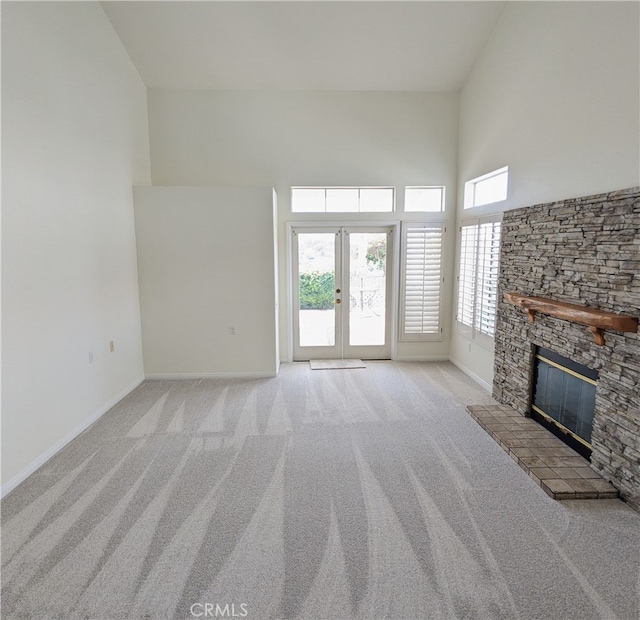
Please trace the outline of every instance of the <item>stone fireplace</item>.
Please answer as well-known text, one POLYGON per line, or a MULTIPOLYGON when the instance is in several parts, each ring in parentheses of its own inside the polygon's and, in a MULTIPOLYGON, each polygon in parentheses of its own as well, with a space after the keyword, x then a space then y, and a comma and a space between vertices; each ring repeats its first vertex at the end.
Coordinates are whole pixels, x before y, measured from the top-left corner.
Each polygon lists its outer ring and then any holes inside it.
POLYGON ((640 333, 604 331, 604 345, 598 345, 585 325, 539 313, 533 322, 528 321, 526 312, 503 299, 506 292, 546 298, 620 314, 640 316, 640 187, 610 193, 527 207, 506 212, 503 220, 495 351, 493 397, 501 403, 510 406, 523 415, 529 415, 534 381, 534 353, 537 348, 551 349, 559 355, 596 372, 598 376, 591 434, 591 467, 616 487, 625 501, 640 510, 640 333))

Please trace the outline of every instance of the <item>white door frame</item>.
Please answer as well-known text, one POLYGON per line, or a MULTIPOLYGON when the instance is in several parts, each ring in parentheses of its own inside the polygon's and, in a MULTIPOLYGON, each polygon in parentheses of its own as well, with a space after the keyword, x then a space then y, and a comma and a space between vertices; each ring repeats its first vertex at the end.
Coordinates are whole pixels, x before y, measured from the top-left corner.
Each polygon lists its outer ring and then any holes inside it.
POLYGON ((287 301, 286 308, 288 341, 287 352, 287 361, 292 362, 294 357, 295 327, 297 323, 295 319, 293 280, 294 263, 293 248, 293 232, 295 228, 322 229, 342 228, 357 229, 363 229, 390 228, 389 245, 387 252, 388 263, 386 275, 387 279, 388 311, 387 323, 390 353, 391 359, 396 359, 397 353, 398 329, 397 325, 398 315, 398 306, 399 284, 398 272, 400 263, 400 247, 399 230, 400 222, 396 221, 382 220, 348 221, 332 220, 327 222, 311 221, 286 221, 286 295, 287 301))

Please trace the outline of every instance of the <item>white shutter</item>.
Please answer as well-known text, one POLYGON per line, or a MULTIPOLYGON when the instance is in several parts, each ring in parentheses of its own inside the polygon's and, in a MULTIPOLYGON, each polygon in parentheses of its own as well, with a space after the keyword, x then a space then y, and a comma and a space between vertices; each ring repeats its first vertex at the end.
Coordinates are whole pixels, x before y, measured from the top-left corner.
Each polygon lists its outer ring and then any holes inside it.
POLYGON ((490 347, 495 331, 495 321, 498 289, 501 222, 492 217, 489 221, 483 220, 463 224, 461 231, 461 244, 458 283, 457 321, 459 332, 490 347))
POLYGON ((501 228, 500 221, 481 224, 479 228, 478 257, 478 266, 475 327, 480 332, 493 338, 495 330, 495 322, 499 269, 500 232, 501 228))
POLYGON ((477 252, 478 230, 478 225, 463 225, 461 231, 461 247, 458 283, 458 297, 457 320, 465 326, 473 327, 475 297, 476 275, 477 266, 476 262, 477 252))
POLYGON ((400 335, 400 340, 433 340, 441 338, 441 295, 442 273, 442 252, 444 229, 443 224, 412 223, 403 223, 403 272, 401 296, 402 301, 400 335))

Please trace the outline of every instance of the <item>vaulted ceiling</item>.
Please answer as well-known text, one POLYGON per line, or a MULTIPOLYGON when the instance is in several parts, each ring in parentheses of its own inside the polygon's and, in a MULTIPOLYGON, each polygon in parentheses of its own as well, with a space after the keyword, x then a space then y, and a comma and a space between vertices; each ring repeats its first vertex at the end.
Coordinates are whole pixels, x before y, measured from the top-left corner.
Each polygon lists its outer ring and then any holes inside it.
POLYGON ((263 1, 253 2, 231 1, 178 2, 151 1, 133 2, 102 2, 104 9, 146 85, 151 88, 190 89, 444 91, 458 90, 462 85, 499 18, 505 2, 397 1, 263 1))

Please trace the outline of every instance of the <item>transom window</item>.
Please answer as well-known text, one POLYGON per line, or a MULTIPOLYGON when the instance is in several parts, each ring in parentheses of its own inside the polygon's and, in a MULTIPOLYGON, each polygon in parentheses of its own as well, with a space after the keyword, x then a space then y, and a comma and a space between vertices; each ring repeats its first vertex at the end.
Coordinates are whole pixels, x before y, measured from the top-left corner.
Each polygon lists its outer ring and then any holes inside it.
POLYGON ((444 211, 445 186, 422 186, 420 187, 405 187, 405 197, 404 208, 405 212, 440 212, 444 211))
POLYGON ((291 208, 293 212, 338 213, 392 212, 394 208, 394 187, 292 187, 291 196, 291 208))
POLYGON ((507 196, 508 182, 508 165, 502 168, 476 178, 465 183, 464 209, 471 208, 502 201, 506 200, 507 196))

